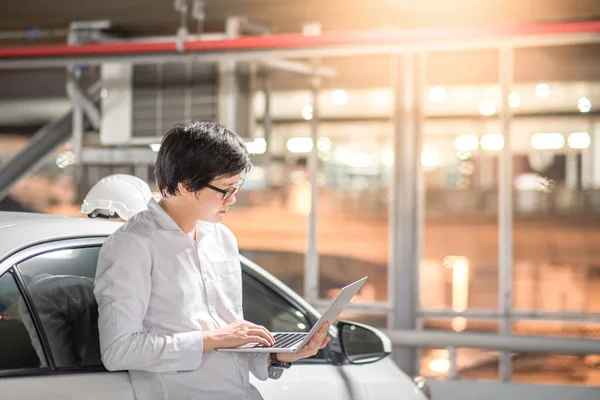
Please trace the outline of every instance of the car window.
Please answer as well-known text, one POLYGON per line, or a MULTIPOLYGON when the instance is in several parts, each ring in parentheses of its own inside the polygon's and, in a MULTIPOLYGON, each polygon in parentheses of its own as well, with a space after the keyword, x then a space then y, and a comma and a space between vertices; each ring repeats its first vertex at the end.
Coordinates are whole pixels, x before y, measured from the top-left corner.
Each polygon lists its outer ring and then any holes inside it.
POLYGON ((16 279, 12 273, 8 272, 0 276, 0 370, 10 370, 32 368, 41 368, 48 367, 39 338, 23 297, 19 289, 16 279))
POLYGON ((243 273, 243 300, 244 318, 249 321, 266 327, 270 332, 306 332, 310 330, 310 324, 303 312, 291 304, 281 296, 261 282, 247 273, 243 273))
POLYGON ((98 332, 98 316, 97 305, 93 292, 93 286, 99 247, 91 247, 55 250, 40 254, 20 263, 17 267, 26 285, 41 323, 57 368, 90 367, 101 367, 98 332))
MULTIPOLYGON (((272 288, 251 275, 250 273, 243 272, 243 301, 244 319, 263 326, 272 332, 307 332, 311 329, 312 325, 305 313, 278 293, 276 288, 272 288)), ((307 360, 302 360, 299 362, 322 362, 327 359, 321 349, 316 355, 307 360)))

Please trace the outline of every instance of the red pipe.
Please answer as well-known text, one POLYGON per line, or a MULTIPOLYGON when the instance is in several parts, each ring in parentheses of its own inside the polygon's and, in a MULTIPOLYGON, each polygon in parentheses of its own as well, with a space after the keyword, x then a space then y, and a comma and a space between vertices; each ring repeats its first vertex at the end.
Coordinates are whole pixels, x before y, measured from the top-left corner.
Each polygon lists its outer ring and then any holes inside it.
MULTIPOLYGON (((255 50, 283 48, 323 48, 334 46, 397 44, 421 44, 433 42, 455 42, 463 40, 511 38, 512 37, 600 33, 600 21, 542 24, 508 27, 463 28, 459 29, 426 29, 336 32, 327 32, 317 36, 305 36, 301 34, 290 34, 244 37, 219 40, 199 40, 184 42, 184 52, 190 51, 194 52, 228 50, 255 50)), ((173 42, 67 45, 57 45, 10 47, 0 47, 0 59, 22 58, 33 58, 102 55, 177 53, 177 43, 173 42)))

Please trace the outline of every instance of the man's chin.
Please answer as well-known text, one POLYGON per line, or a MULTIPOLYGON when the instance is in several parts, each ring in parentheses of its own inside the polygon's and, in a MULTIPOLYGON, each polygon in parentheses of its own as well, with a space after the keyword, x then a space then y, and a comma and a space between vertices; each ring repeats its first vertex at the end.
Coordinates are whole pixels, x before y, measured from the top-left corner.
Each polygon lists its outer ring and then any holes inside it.
POLYGON ((200 219, 200 221, 201 221, 212 223, 217 223, 221 221, 224 217, 224 215, 222 214, 216 214, 209 216, 205 216, 205 217, 200 219))
POLYGON ((213 217, 211 222, 217 223, 223 220, 225 216, 225 214, 219 213, 213 217))

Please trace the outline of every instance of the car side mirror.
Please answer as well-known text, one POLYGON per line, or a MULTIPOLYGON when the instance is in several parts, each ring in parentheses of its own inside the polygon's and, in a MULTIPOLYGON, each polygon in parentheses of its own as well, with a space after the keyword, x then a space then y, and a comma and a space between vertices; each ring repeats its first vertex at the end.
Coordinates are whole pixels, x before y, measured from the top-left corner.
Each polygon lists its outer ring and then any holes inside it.
POLYGON ((339 332, 340 341, 343 353, 346 359, 352 364, 364 364, 378 361, 385 357, 391 353, 391 342, 387 336, 382 332, 370 326, 363 324, 350 321, 339 321, 337 325, 339 332))

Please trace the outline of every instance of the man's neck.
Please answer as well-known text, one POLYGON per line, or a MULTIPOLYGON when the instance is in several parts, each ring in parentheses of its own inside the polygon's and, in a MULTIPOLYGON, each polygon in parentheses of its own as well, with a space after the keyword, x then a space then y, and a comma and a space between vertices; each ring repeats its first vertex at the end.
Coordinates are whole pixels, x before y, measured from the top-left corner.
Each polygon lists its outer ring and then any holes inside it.
POLYGON ((186 208, 184 204, 180 204, 180 200, 175 197, 168 197, 166 198, 162 198, 158 203, 173 220, 179 227, 182 231, 188 235, 195 241, 196 239, 196 225, 197 221, 189 218, 189 214, 185 212, 186 208))

